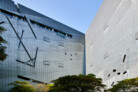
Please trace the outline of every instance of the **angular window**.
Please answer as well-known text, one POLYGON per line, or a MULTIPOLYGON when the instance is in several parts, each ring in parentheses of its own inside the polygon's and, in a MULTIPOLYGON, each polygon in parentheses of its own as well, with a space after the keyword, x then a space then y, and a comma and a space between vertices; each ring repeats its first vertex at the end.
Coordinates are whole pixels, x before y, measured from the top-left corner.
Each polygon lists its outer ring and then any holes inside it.
POLYGON ((50 62, 48 61, 43 61, 43 64, 46 65, 50 65, 50 62))
POLYGON ((113 72, 116 72, 116 69, 113 69, 113 72))
POLYGON ((43 41, 50 42, 50 39, 47 37, 43 37, 43 41))
POLYGON ((128 72, 126 71, 124 72, 122 73, 125 74, 128 72))
POLYGON ((67 35, 68 38, 72 38, 72 35, 68 34, 67 35))
POLYGON ((17 79, 18 78, 25 80, 29 80, 31 79, 20 75, 17 75, 17 79))
POLYGON ((110 74, 108 74, 108 77, 110 77, 110 74))
POLYGON ((60 46, 64 46, 64 43, 60 42, 57 44, 60 46))
POLYGON ((57 35, 58 33, 58 32, 55 28, 54 31, 57 35))
POLYGON ((2 21, 1 20, 0 24, 2 24, 6 22, 2 21))
POLYGON ((58 67, 63 68, 64 67, 63 63, 58 63, 58 67))
POLYGON ((124 55, 123 62, 124 64, 126 56, 126 55, 124 55))
POLYGON ((58 35, 63 38, 65 38, 66 34, 61 32, 58 32, 58 35))
POLYGON ((104 55, 104 59, 108 58, 108 53, 105 53, 104 55))
POLYGON ((111 86, 115 85, 114 84, 114 82, 112 82, 111 86))
POLYGON ((120 72, 118 72, 117 75, 120 75, 120 72))
POLYGON ((104 28, 105 32, 108 28, 108 25, 107 24, 104 28))

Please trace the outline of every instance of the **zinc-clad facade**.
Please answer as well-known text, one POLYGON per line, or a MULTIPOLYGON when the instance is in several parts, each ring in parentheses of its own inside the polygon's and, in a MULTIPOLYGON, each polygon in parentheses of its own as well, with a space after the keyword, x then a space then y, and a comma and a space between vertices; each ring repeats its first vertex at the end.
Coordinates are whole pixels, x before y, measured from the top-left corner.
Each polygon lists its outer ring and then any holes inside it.
POLYGON ((8 44, 4 44, 8 47, 7 48, 6 52, 8 55, 7 59, 3 62, 0 62, 0 92, 4 92, 9 90, 11 86, 8 86, 8 84, 17 80, 28 81, 35 84, 36 83, 49 83, 53 80, 61 76, 70 75, 74 75, 83 74, 84 69, 83 66, 85 53, 84 52, 84 38, 85 38, 84 34, 78 31, 63 24, 45 16, 32 10, 27 8, 27 7, 20 5, 16 6, 13 1, 9 0, 0 0, 0 26, 6 27, 7 31, 3 33, 3 38, 7 40, 8 44))

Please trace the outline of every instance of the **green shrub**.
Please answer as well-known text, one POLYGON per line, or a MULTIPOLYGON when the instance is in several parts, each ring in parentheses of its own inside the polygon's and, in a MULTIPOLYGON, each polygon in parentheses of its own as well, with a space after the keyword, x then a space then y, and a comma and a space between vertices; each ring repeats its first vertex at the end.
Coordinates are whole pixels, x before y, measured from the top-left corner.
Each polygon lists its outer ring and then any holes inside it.
POLYGON ((10 92, 35 92, 35 87, 30 84, 31 83, 19 81, 15 81, 15 82, 9 84, 9 85, 13 85, 15 87, 11 88, 10 92))

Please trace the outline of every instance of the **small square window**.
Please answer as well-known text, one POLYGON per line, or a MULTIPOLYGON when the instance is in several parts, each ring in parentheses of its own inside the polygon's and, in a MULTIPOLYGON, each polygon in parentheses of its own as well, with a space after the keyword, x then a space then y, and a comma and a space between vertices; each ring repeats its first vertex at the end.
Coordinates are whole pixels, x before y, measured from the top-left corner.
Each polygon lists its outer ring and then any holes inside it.
POLYGON ((60 42, 57 44, 60 46, 64 46, 64 43, 60 42))
POLYGON ((47 37, 43 37, 43 41, 50 42, 50 39, 47 37))
POLYGON ((63 63, 58 63, 58 67, 63 68, 64 67, 63 63))
POLYGON ((113 72, 116 72, 116 69, 113 69, 113 72))
POLYGON ((118 72, 117 75, 120 75, 120 72, 118 72))
POLYGON ((43 64, 46 65, 50 65, 50 62, 48 61, 43 61, 43 64))

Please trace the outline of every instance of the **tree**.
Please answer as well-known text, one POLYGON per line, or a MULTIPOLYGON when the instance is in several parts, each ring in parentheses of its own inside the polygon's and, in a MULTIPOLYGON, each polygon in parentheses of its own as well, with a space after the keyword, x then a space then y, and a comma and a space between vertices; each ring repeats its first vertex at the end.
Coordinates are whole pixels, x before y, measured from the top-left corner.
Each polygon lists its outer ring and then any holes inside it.
POLYGON ((36 90, 34 86, 33 87, 30 83, 21 81, 16 81, 14 82, 9 84, 9 85, 13 85, 15 87, 11 88, 10 92, 35 92, 35 90, 36 90))
POLYGON ((8 43, 2 38, 2 34, 5 30, 6 32, 6 29, 0 26, 0 61, 4 61, 6 59, 7 55, 5 52, 6 48, 7 47, 2 45, 5 43, 8 43))
POLYGON ((53 84, 47 84, 49 85, 43 84, 39 84, 35 86, 36 90, 36 92, 48 92, 50 88, 51 86, 52 88, 53 84))
POLYGON ((112 87, 114 88, 112 88, 107 91, 114 92, 138 92, 138 77, 131 79, 127 79, 120 81, 115 85, 112 87))
POLYGON ((54 86, 50 88, 51 89, 47 92, 94 92, 101 91, 102 88, 103 90, 105 86, 106 85, 102 84, 102 79, 100 78, 96 78, 95 75, 91 74, 87 74, 89 75, 80 75, 76 76, 76 75, 61 77, 53 81, 54 82, 54 86))

